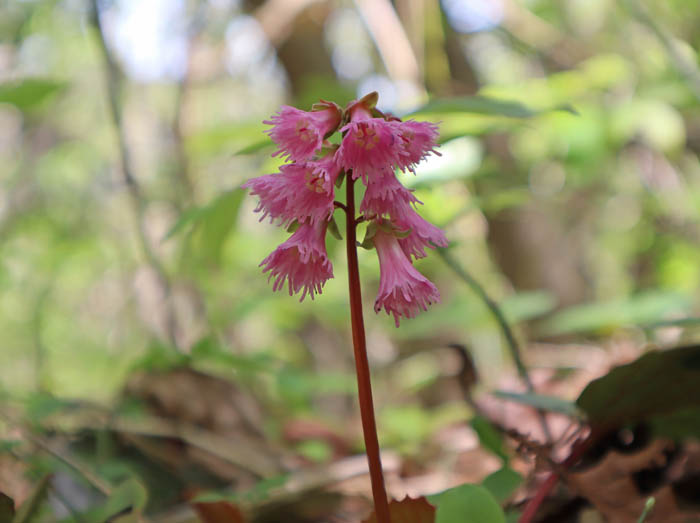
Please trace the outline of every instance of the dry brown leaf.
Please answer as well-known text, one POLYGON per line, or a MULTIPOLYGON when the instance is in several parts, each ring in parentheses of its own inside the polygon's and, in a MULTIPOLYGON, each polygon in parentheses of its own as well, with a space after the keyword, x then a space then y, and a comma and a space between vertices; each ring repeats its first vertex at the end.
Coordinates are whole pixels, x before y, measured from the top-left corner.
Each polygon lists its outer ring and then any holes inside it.
POLYGON ((647 498, 652 495, 655 499, 655 507, 646 518, 645 523, 685 523, 699 517, 700 513, 690 513, 679 508, 676 498, 670 485, 666 484, 650 493, 641 494, 634 480, 634 474, 649 468, 666 466, 666 452, 671 444, 670 441, 658 439, 639 451, 632 454, 618 452, 614 450, 609 451, 599 463, 581 472, 572 472, 566 475, 566 481, 570 488, 583 497, 589 500, 606 519, 618 523, 635 523, 643 511, 647 498))
MULTIPOLYGON (((392 523, 434 523, 435 519, 436 509, 423 497, 413 499, 407 496, 402 501, 393 500, 389 503, 389 507, 392 523)), ((363 523, 377 523, 376 515, 372 513, 369 519, 363 521, 363 523)))
POLYGON ((203 523, 246 523, 246 520, 240 510, 232 503, 220 501, 222 502, 204 503, 193 503, 192 505, 203 523))

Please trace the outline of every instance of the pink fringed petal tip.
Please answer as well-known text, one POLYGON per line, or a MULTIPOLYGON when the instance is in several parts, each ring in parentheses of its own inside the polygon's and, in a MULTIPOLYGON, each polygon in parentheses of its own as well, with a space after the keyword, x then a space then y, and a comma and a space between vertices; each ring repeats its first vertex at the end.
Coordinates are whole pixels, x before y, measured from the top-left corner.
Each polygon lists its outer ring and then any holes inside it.
POLYGON ((375 301, 374 309, 376 313, 382 309, 393 315, 397 328, 401 317, 408 318, 413 318, 421 311, 426 311, 429 304, 440 302, 440 295, 436 286, 416 270, 401 248, 396 237, 380 229, 374 237, 374 243, 378 254, 380 265, 380 282, 378 294, 375 301))
POLYGON ((288 281, 289 296, 301 292, 300 302, 308 295, 313 299, 315 294, 321 294, 323 286, 327 280, 333 277, 332 265, 328 258, 325 246, 325 236, 328 222, 320 222, 314 225, 301 224, 294 234, 261 262, 260 266, 264 267, 263 273, 269 272, 268 281, 274 278, 273 291, 281 290, 288 281))

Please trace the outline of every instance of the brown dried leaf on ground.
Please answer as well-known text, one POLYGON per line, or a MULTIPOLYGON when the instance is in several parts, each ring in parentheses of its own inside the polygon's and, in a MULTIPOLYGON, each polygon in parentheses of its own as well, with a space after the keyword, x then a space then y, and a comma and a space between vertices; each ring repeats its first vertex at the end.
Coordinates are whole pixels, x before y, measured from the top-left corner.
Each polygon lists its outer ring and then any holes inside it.
POLYGON ((205 468, 210 473, 225 480, 246 483, 252 481, 251 475, 273 476, 280 473, 278 450, 271 447, 262 434, 262 413, 254 399, 230 381, 185 367, 162 371, 140 372, 131 377, 125 389, 125 398, 137 398, 143 402, 156 422, 171 424, 175 433, 181 434, 181 438, 186 444, 164 438, 150 439, 146 434, 158 435, 158 431, 122 428, 126 439, 143 452, 177 470, 181 470, 193 463, 205 468), (226 459, 227 454, 245 448, 245 453, 236 452, 238 459, 226 459), (230 442, 237 443, 231 447, 230 442))
MULTIPOLYGON (((389 505, 390 514, 393 522, 402 523, 434 523, 435 519, 436 509, 423 497, 413 499, 407 496, 402 501, 392 500, 389 505)), ((377 523, 376 515, 373 512, 369 519, 363 521, 363 523, 377 523)))
POLYGON ((186 367, 182 367, 164 371, 141 372, 132 375, 126 387, 126 395, 144 400, 153 413, 165 418, 174 419, 210 430, 215 433, 222 434, 234 432, 241 432, 251 437, 260 436, 263 418, 259 407, 252 398, 229 381, 186 367))
POLYGON ((633 454, 610 450, 599 462, 583 471, 566 474, 566 484, 577 494, 589 500, 608 521, 619 523, 635 523, 643 511, 647 499, 652 495, 655 499, 655 507, 647 517, 645 523, 685 523, 700 519, 700 511, 689 510, 680 506, 672 485, 664 476, 673 469, 678 460, 687 461, 687 457, 674 451, 674 444, 667 440, 658 439, 633 454), (643 489, 640 483, 645 474, 659 474, 659 485, 652 489, 643 489))
POLYGON ((27 478, 28 465, 8 452, 0 455, 0 491, 13 501, 18 506, 22 504, 30 495, 32 488, 32 484, 27 478))
POLYGON ((246 523, 246 520, 239 509, 230 502, 223 502, 203 503, 194 503, 192 504, 199 517, 203 523, 246 523))

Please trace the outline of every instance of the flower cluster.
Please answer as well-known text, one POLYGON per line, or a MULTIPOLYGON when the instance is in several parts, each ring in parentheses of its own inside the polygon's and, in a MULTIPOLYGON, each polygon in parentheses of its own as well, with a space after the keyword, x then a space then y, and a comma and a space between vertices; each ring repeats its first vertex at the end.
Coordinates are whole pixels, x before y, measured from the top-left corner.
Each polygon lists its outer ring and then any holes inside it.
POLYGON ((411 318, 430 304, 441 300, 437 288, 414 268, 411 259, 426 257, 425 248, 448 245, 443 231, 421 218, 414 207, 421 203, 396 177, 396 171, 413 171, 415 164, 431 153, 436 153, 437 126, 428 122, 404 121, 385 115, 374 109, 378 96, 373 92, 342 110, 333 102, 320 101, 309 113, 286 105, 266 123, 272 126, 268 133, 279 148, 274 154, 287 158, 291 162, 281 166, 280 172, 251 179, 244 186, 260 199, 256 210, 261 216, 293 230, 293 234, 262 262, 263 272, 269 272, 269 279, 274 279, 273 290, 280 290, 287 282, 290 295, 300 292, 302 301, 307 294, 312 298, 334 274, 325 247, 325 237, 336 206, 335 189, 345 175, 362 180, 367 189, 359 208, 363 218, 371 222, 365 242, 376 247, 380 265, 380 284, 374 310, 393 314, 397 327, 400 317, 411 318), (343 135, 339 145, 333 145, 327 139, 337 131, 343 135))

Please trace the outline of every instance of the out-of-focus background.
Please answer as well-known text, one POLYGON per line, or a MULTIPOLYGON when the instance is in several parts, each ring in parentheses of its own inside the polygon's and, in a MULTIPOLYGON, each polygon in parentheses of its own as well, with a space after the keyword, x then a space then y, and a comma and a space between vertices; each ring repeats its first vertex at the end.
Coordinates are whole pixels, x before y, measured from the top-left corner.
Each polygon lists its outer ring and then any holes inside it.
MULTIPOLYGON (((447 231, 450 259, 479 282, 513 327, 536 386, 569 400, 612 363, 632 359, 647 344, 669 345, 697 339, 700 238, 700 4, 691 1, 535 0, 249 0, 11 0, 0 3, 0 379, 6 462, 0 473, 0 489, 20 504, 44 471, 55 473, 49 513, 67 517, 96 502, 94 481, 115 484, 130 475, 163 475, 164 493, 148 492, 155 513, 176 506, 186 486, 254 485, 304 467, 322 467, 361 450, 348 319, 346 267, 341 242, 328 240, 335 276, 313 302, 274 292, 257 265, 286 235, 253 213, 256 201, 238 187, 249 178, 278 170, 262 123, 284 103, 307 109, 321 98, 345 103, 378 90, 380 110, 440 122, 442 156, 428 158, 413 175, 400 176, 422 202, 421 214, 447 231), (157 437, 177 438, 173 428, 139 422, 142 412, 157 413, 148 420, 175 419, 232 444, 184 452, 158 443, 157 437), (110 414, 137 411, 122 427, 109 425, 110 414)), ((360 252, 360 263, 381 443, 391 454, 394 478, 424 478, 424 484, 396 481, 394 492, 421 494, 452 486, 454 471, 475 482, 496 468, 465 424, 473 411, 459 389, 464 353, 450 344, 467 346, 478 372, 478 390, 522 390, 502 332, 481 297, 437 252, 416 264, 441 289, 442 303, 395 329, 392 318, 371 312, 379 275, 375 252, 360 252)), ((351 492, 367 493, 365 476, 351 492)), ((177 445, 198 447, 195 436, 177 445)))

